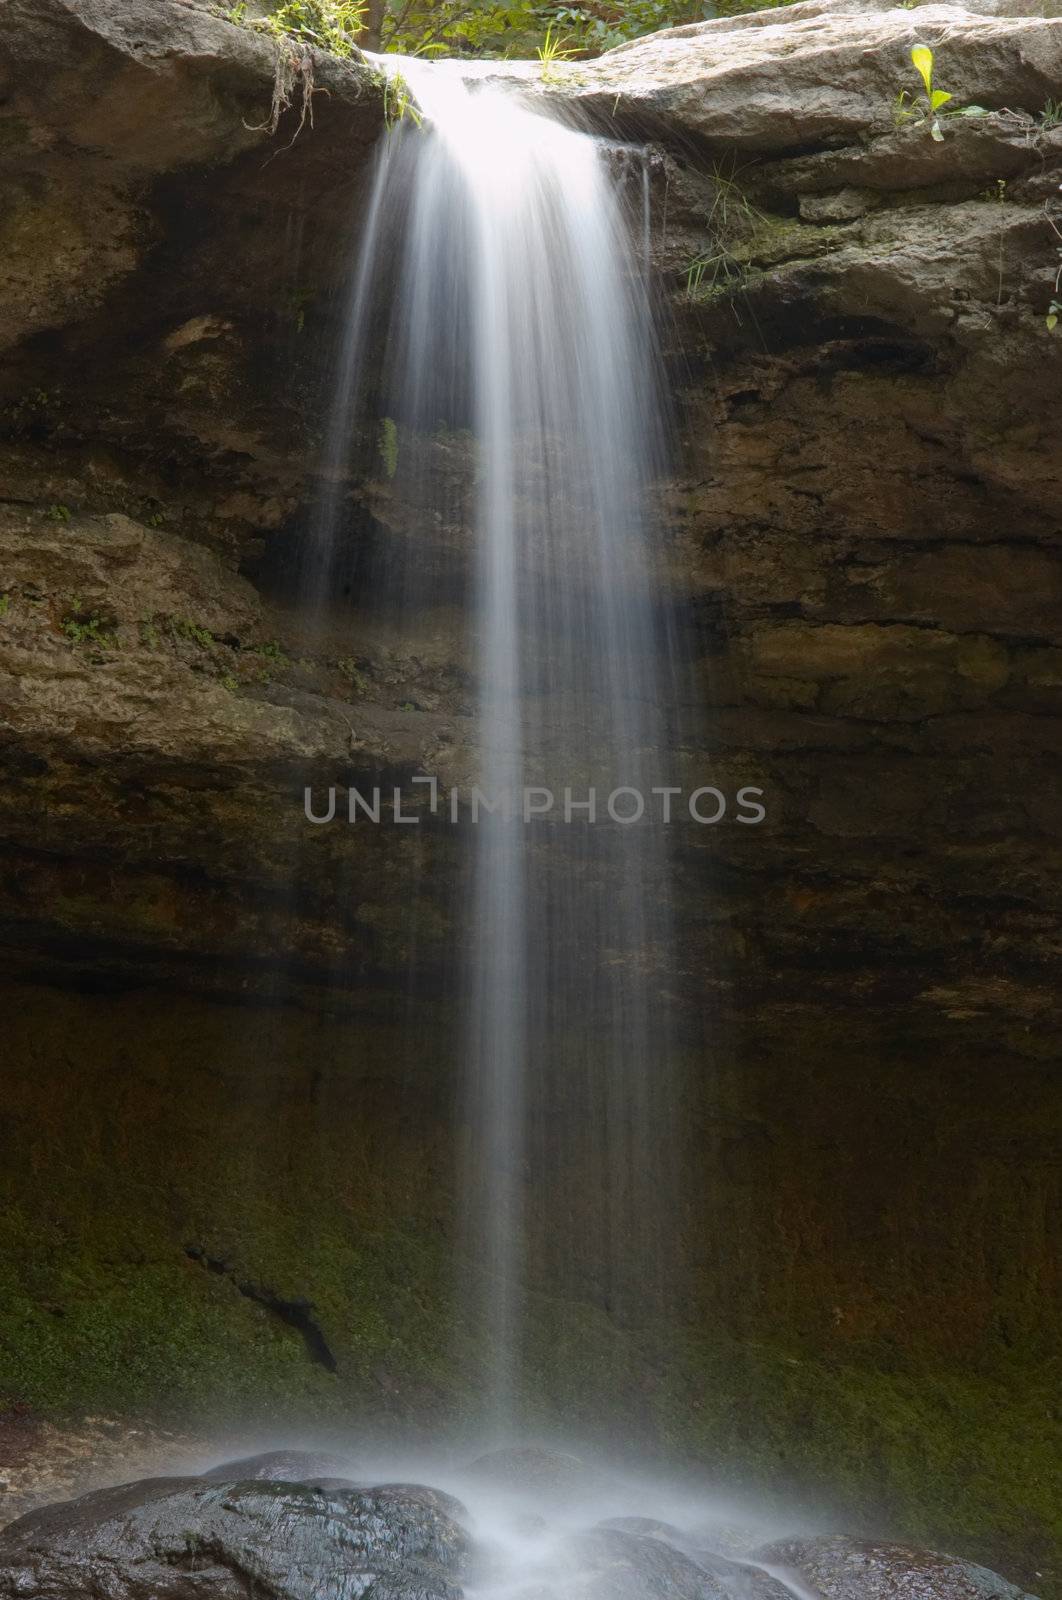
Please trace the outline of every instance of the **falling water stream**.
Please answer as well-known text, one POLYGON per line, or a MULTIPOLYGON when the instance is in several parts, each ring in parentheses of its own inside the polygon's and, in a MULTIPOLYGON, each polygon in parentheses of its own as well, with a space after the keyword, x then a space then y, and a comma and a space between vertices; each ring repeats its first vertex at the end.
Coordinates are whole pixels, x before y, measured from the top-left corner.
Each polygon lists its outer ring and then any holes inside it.
MULTIPOLYGON (((382 138, 353 269, 327 446, 329 487, 318 515, 319 570, 326 573, 354 417, 374 413, 385 438, 392 497, 418 509, 426 532, 470 524, 475 545, 469 575, 478 759, 466 810, 470 884, 459 925, 463 1040, 459 1320, 477 1332, 484 1429, 500 1439, 518 1430, 527 1411, 529 1297, 533 1286, 581 1295, 623 1323, 660 1321, 674 1285, 676 1103, 666 999, 670 919, 665 832, 650 820, 652 787, 666 783, 664 710, 673 689, 667 637, 654 612, 650 578, 651 496, 662 469, 666 439, 646 267, 644 158, 542 114, 515 88, 481 82, 460 64, 380 60, 388 71, 401 70, 421 110, 382 138), (432 471, 430 450, 441 440, 466 463, 460 488, 432 471)), ((400 575, 389 580, 411 617, 430 587, 412 539, 400 575)))

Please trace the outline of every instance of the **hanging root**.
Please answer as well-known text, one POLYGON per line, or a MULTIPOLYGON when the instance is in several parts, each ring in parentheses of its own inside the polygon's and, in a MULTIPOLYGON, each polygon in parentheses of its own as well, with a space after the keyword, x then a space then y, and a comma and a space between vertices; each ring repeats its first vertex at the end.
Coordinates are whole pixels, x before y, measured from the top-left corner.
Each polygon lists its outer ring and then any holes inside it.
POLYGON ((312 49, 294 44, 290 39, 277 38, 275 42, 275 61, 273 95, 270 116, 260 125, 244 124, 251 131, 275 135, 283 116, 294 107, 298 109, 299 120, 290 143, 293 144, 308 123, 313 128, 314 62, 312 49))

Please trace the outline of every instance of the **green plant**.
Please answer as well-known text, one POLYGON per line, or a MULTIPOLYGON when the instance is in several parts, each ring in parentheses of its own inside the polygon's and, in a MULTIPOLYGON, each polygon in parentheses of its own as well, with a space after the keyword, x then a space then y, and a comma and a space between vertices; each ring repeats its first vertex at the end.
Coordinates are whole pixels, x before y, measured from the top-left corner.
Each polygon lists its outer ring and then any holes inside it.
POLYGON ((741 231, 745 231, 767 220, 763 212, 751 204, 738 181, 742 168, 738 167, 735 157, 713 163, 711 174, 714 188, 713 199, 706 218, 707 227, 718 242, 723 243, 741 231))
POLYGON ((6 616, 10 608, 11 598, 9 593, 5 592, 0 597, 0 617, 6 616))
POLYGON ((365 21, 367 6, 360 0, 287 0, 262 21, 251 24, 275 35, 327 51, 339 57, 349 57, 354 50, 365 21))
POLYGON ((291 665, 290 659, 277 641, 270 641, 260 647, 258 653, 279 667, 285 668, 291 665))
POLYGON ((358 666, 354 658, 345 658, 336 660, 335 665, 338 671, 349 681, 352 691, 357 695, 363 695, 369 687, 369 681, 366 675, 358 666))
POLYGON ((1062 101, 1057 101, 1049 98, 1046 102, 1038 120, 1042 129, 1048 131, 1062 124, 1062 101))
MULTIPOLYGON (((736 15, 789 2, 785 0, 586 0, 581 4, 560 4, 553 0, 410 0, 379 0, 374 4, 359 3, 351 9, 360 16, 360 25, 352 33, 357 45, 365 50, 392 52, 410 56, 442 54, 469 57, 536 57, 541 47, 543 27, 562 32, 579 55, 593 55, 660 28, 719 15, 736 15)), ((282 35, 336 51, 335 43, 326 42, 319 22, 305 20, 309 12, 318 10, 333 17, 341 8, 335 4, 310 5, 310 0, 301 0, 294 6, 278 6, 273 15, 289 22, 282 35)), ((227 20, 261 31, 278 32, 271 19, 248 18, 246 0, 216 0, 213 10, 227 20)), ((346 25, 338 53, 346 53, 352 30, 346 25)))
POLYGON ((254 674, 254 681, 262 685, 269 684, 279 674, 289 669, 293 663, 278 642, 270 641, 263 645, 250 647, 251 653, 263 658, 264 665, 254 674))
POLYGON ((685 286, 687 298, 694 301, 709 299, 716 295, 732 293, 746 286, 750 276, 750 269, 748 264, 739 260, 724 249, 716 254, 695 256, 688 265, 685 278, 685 286))
POLYGON ((68 609, 61 621, 61 630, 74 646, 90 644, 103 648, 118 649, 118 640, 104 619, 97 614, 87 613, 80 599, 74 597, 69 603, 68 609))
POLYGON ((403 122, 408 117, 418 128, 422 122, 422 117, 407 81, 401 72, 394 71, 384 75, 383 90, 383 113, 386 126, 390 129, 403 122))
POLYGON ((563 38, 554 32, 554 25, 550 22, 543 40, 537 51, 543 83, 558 82, 559 76, 556 69, 559 63, 572 60, 580 53, 563 38))
POLYGON ((379 428, 378 447, 381 460, 388 479, 394 479, 397 473, 399 454, 399 445, 397 425, 392 418, 386 417, 381 420, 379 428))
POLYGON ((239 687, 238 680, 231 674, 222 674, 219 680, 221 686, 230 692, 234 693, 238 691, 239 687))
POLYGON ((171 636, 194 644, 203 649, 211 648, 215 642, 214 635, 204 627, 187 618, 173 617, 166 620, 166 627, 171 636))
POLYGON ((943 108, 953 97, 951 93, 933 87, 933 81, 935 57, 931 48, 923 44, 917 44, 911 49, 910 58, 921 78, 924 88, 924 96, 913 100, 905 91, 901 91, 897 101, 897 120, 903 121, 911 117, 929 121, 931 137, 938 142, 943 141, 943 134, 940 124, 939 114, 943 108))
POLYGON ((159 631, 154 622, 149 619, 145 619, 140 622, 139 627, 141 641, 148 649, 156 649, 160 641, 159 631))
POLYGON ((905 91, 901 91, 894 102, 894 119, 899 125, 912 119, 928 123, 932 139, 937 142, 943 142, 942 116, 980 117, 988 114, 985 108, 974 104, 959 108, 944 109, 954 98, 952 93, 933 87, 935 60, 933 49, 923 44, 917 44, 911 48, 910 57, 922 81, 924 93, 914 98, 905 91))
POLYGON ((47 513, 49 520, 58 523, 65 523, 69 521, 71 517, 71 512, 69 507, 61 503, 51 505, 47 513))
POLYGON ((539 52, 544 27, 562 32, 582 56, 595 54, 638 36, 672 24, 703 20, 706 16, 756 9, 761 0, 586 0, 582 3, 559 3, 553 0, 418 0, 386 0, 371 9, 371 20, 359 42, 365 49, 391 51, 409 55, 434 55, 535 57, 539 52))
POLYGON ((344 59, 354 54, 368 8, 361 0, 287 0, 265 18, 248 20, 245 11, 228 19, 271 35, 277 42, 272 105, 267 120, 251 129, 275 134, 283 116, 298 100, 299 119, 292 141, 296 139, 307 122, 313 125, 314 65, 313 50, 318 49, 344 59))

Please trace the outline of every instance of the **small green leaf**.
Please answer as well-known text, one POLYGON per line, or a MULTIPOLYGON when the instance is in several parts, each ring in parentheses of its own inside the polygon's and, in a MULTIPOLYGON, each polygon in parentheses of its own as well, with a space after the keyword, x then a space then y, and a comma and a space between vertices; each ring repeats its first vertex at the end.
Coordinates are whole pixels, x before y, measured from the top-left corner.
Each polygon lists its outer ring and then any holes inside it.
POLYGON ((972 104, 956 110, 952 115, 967 117, 980 117, 989 115, 990 113, 988 109, 975 104, 972 104))
POLYGON ((1053 331, 1057 325, 1058 321, 1058 317, 1057 313, 1052 313, 1046 317, 1046 326, 1049 331, 1053 331))
POLYGON ((939 89, 932 91, 930 98, 931 109, 935 111, 953 98, 952 94, 939 89))
POLYGON ((933 51, 925 45, 915 45, 911 51, 911 60, 920 74, 925 85, 927 95, 932 94, 932 83, 934 56, 933 51))
POLYGON ((934 118, 930 129, 932 139, 936 142, 943 142, 944 136, 938 119, 934 118))

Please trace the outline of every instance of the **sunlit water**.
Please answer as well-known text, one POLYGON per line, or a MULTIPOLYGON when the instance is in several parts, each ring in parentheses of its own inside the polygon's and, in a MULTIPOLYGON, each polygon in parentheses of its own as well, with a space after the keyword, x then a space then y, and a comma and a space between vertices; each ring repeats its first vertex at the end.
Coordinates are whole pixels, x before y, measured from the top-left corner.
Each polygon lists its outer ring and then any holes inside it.
POLYGON ((470 885, 457 930, 463 998, 459 1322, 477 1331, 484 1421, 501 1438, 520 1426, 530 1385, 527 1303, 531 1285, 582 1297, 626 1323, 661 1321, 674 1288, 679 1120, 665 989, 671 965, 669 880, 664 835, 658 825, 610 821, 605 801, 619 787, 622 816, 667 777, 665 711, 674 688, 667 639, 652 610, 650 493, 665 461, 657 350, 645 273, 647 190, 639 160, 537 112, 514 91, 468 80, 459 64, 380 60, 387 71, 401 70, 421 109, 381 139, 344 318, 317 538, 322 592, 353 425, 379 429, 393 506, 413 507, 419 524, 380 584, 411 619, 434 595, 429 548, 473 532, 465 602, 472 619, 479 787, 487 803, 466 829, 470 885), (521 814, 526 786, 547 787, 557 799, 554 822, 526 823, 521 814), (436 470, 440 450, 464 466, 448 476, 436 470), (596 822, 586 808, 590 785, 598 790, 596 822))

